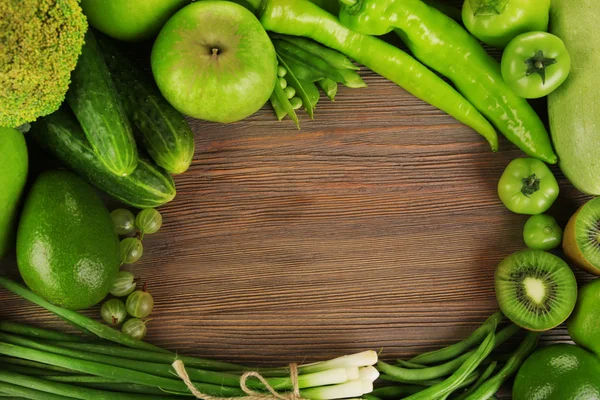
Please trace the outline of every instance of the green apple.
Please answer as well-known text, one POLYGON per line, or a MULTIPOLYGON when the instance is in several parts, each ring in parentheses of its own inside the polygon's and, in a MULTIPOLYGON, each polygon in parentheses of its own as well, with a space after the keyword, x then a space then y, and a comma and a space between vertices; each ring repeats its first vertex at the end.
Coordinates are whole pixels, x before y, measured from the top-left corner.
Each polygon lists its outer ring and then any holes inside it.
POLYGON ((164 25, 153 46, 151 60, 153 74, 157 84, 164 97, 180 112, 199 119, 227 123, 240 120, 256 112, 266 103, 273 91, 276 80, 277 63, 275 50, 268 35, 256 17, 245 8, 235 3, 222 1, 203 1, 188 5, 179 11, 164 25))
POLYGON ((116 39, 127 41, 140 41, 154 37, 169 18, 178 10, 185 5, 190 3, 190 0, 81 0, 81 6, 88 19, 90 25, 102 32, 116 39))

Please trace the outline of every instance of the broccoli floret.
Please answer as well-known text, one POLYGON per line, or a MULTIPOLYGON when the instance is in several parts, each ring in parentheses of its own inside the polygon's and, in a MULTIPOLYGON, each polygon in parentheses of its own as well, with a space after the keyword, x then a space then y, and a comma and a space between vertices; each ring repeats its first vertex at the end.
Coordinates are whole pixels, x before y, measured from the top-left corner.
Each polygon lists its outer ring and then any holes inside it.
POLYGON ((16 127, 57 110, 63 101, 70 82, 70 75, 75 66, 84 41, 84 35, 87 29, 87 23, 77 0, 0 0, 0 126, 16 127))

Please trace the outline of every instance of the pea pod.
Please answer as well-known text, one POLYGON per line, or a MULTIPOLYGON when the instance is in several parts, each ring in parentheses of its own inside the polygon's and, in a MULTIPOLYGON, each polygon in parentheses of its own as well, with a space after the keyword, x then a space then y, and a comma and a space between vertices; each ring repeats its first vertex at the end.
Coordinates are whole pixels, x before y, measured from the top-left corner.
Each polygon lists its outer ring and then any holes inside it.
POLYGON ((294 61, 318 72, 324 77, 333 79, 339 82, 343 82, 344 78, 337 69, 329 65, 329 64, 318 57, 286 41, 278 40, 274 40, 273 43, 278 54, 294 61))
POLYGON ((419 98, 446 112, 460 121, 471 127, 487 139, 494 152, 498 146, 496 132, 491 125, 472 104, 441 78, 403 51, 375 37, 356 32, 341 25, 337 18, 307 0, 247 0, 248 4, 255 9, 264 28, 276 33, 307 37, 342 53, 392 81, 419 98))
POLYGON ((276 35, 275 38, 286 41, 297 47, 306 51, 321 59, 334 68, 339 69, 359 70, 360 68, 356 66, 344 55, 336 51, 321 45, 313 41, 304 38, 284 35, 276 35))
POLYGON ((326 79, 322 79, 317 82, 321 88, 325 93, 330 100, 334 102, 338 89, 338 83, 330 79, 324 78, 326 79))
POLYGON ((553 150, 548 134, 541 120, 528 102, 515 94, 503 80, 498 63, 490 56, 474 37, 469 34, 462 26, 441 12, 418 0, 346 0, 356 5, 343 7, 340 16, 341 22, 350 29, 366 34, 381 35, 394 31, 403 40, 414 55, 425 64, 450 79, 464 96, 509 140, 523 150, 526 154, 552 164, 557 163, 557 157, 553 150))

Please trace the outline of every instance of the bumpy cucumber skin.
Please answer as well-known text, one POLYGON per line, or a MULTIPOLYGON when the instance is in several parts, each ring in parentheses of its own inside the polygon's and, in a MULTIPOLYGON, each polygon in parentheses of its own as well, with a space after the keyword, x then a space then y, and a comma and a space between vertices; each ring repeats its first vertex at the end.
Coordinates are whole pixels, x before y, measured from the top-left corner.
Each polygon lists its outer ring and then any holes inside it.
POLYGON ((561 38, 570 54, 573 67, 567 80, 548 97, 548 104, 551 136, 560 161, 559 166, 565 175, 578 190, 591 195, 600 195, 600 89, 596 72, 600 62, 600 26, 597 20, 597 0, 552 0, 550 31, 561 38))
POLYGON ((100 162, 87 141, 78 123, 68 110, 62 109, 35 122, 30 133, 37 142, 52 153, 68 167, 93 185, 115 198, 126 204, 136 208, 152 208, 160 206, 170 201, 175 197, 176 191, 172 177, 165 171, 140 158, 137 168, 127 176, 118 176, 112 173, 100 162))
POLYGON ((92 32, 88 30, 85 37, 85 42, 77 66, 71 76, 71 85, 66 97, 68 103, 79 121, 92 148, 100 160, 109 171, 119 176, 126 176, 134 171, 138 162, 138 157, 136 145, 130 124, 99 47, 92 32))
POLYGON ((193 134, 183 115, 167 102, 152 79, 142 70, 121 53, 108 38, 98 35, 98 42, 104 53, 105 60, 130 121, 137 127, 136 136, 156 164, 173 174, 179 174, 185 172, 191 164, 195 147, 193 134))

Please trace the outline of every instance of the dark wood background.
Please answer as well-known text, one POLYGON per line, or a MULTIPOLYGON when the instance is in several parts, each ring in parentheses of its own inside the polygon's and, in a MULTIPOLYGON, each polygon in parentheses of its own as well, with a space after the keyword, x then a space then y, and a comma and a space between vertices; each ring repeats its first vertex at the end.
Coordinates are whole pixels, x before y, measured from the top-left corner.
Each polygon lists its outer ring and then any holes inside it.
MULTIPOLYGON (((267 365, 319 360, 368 349, 381 350, 381 358, 408 357, 464 338, 497 309, 493 283, 494 269, 501 259, 524 246, 520 232, 527 217, 513 214, 502 205, 496 194, 497 181, 509 161, 524 154, 503 139, 498 153, 491 153, 485 141, 473 131, 370 71, 362 71, 369 88, 358 90, 341 89, 335 104, 322 97, 314 122, 303 115, 301 132, 288 120, 277 122, 269 106, 239 124, 223 125, 192 121, 197 149, 191 170, 176 178, 178 193, 175 201, 161 208, 165 225, 159 233, 145 238, 145 255, 139 263, 126 267, 147 283, 156 303, 147 339, 152 343, 183 353, 256 365, 267 365)), ((66 324, 39 308, 0 289, 0 318, 65 329, 66 324)), ((584 199, 555 169, 561 185, 561 196, 550 212, 563 224, 584 199)), ((562 327, 544 335, 543 342, 569 341, 567 331, 562 327)), ((9 260, 3 263, 4 272, 16 277, 15 263, 9 260)), ((577 271, 581 283, 591 278, 577 271)), ((98 318, 98 307, 86 313, 98 318)))

